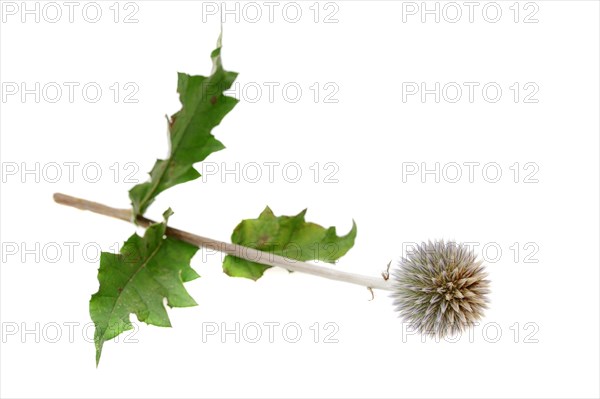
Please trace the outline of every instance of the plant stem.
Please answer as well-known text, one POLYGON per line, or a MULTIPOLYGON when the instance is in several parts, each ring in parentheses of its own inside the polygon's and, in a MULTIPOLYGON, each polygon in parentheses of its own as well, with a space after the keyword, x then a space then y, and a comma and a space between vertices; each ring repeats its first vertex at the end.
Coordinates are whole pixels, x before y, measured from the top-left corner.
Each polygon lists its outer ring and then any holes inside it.
MULTIPOLYGON (((270 266, 280 267, 290 271, 300 272, 326 278, 364 286, 368 288, 393 291, 392 282, 381 277, 366 276, 337 270, 300 261, 239 245, 220 241, 200 236, 168 226, 165 234, 196 246, 214 250, 250 261, 270 266)), ((53 200, 59 204, 89 211, 133 223, 132 211, 128 209, 117 209, 95 202, 55 192, 53 200)), ((139 215, 135 221, 141 226, 145 228, 156 222, 139 215)))

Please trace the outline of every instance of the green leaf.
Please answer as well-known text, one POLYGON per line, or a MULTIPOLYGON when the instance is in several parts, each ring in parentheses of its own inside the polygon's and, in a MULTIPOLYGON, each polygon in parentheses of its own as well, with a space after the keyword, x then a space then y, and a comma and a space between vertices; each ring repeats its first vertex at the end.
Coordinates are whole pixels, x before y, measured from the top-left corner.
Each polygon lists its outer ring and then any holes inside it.
POLYGON ((183 286, 183 282, 194 280, 200 276, 190 267, 190 261, 198 249, 196 246, 165 236, 166 222, 172 212, 170 209, 164 213, 165 222, 150 225, 142 238, 135 233, 126 241, 119 254, 102 252, 98 276, 100 284, 98 292, 93 295, 90 301, 90 314, 95 326, 96 365, 99 361, 104 343, 122 333, 133 328, 130 319, 130 314, 135 313, 139 321, 159 326, 170 327, 170 321, 163 303, 165 297, 169 307, 186 307, 198 305, 183 286))
MULTIPOLYGON (((231 239, 234 243, 301 261, 318 260, 333 263, 348 252, 354 244, 357 232, 357 228, 354 222, 351 230, 346 236, 337 236, 335 227, 325 228, 319 225, 305 221, 306 209, 295 216, 275 216, 268 206, 257 219, 251 219, 243 220, 234 230, 231 239)), ((223 264, 224 272, 230 276, 237 277, 244 277, 256 280, 261 277, 268 266, 253 262, 229 255, 225 257, 223 264)))
POLYGON ((237 73, 223 70, 221 58, 221 37, 219 37, 216 49, 212 52, 213 70, 210 76, 193 76, 182 73, 178 74, 178 90, 182 107, 179 111, 172 116, 169 122, 170 154, 167 160, 157 160, 150 173, 150 181, 136 185, 130 190, 129 195, 132 202, 134 217, 144 214, 148 207, 159 193, 178 184, 196 179, 201 176, 193 167, 194 163, 202 161, 209 155, 224 148, 224 145, 211 134, 212 129, 218 125, 227 113, 231 111, 237 103, 237 99, 224 95, 224 91, 230 88, 237 77, 237 73))

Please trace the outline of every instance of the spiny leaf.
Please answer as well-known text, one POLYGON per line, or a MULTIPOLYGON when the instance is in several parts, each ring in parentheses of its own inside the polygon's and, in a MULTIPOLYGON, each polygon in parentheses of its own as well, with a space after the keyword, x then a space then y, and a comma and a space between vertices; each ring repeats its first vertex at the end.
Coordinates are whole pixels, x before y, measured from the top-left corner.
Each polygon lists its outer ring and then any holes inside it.
POLYGON ((224 91, 230 89, 238 73, 223 70, 221 58, 221 37, 219 37, 216 49, 212 52, 213 70, 211 76, 192 76, 182 73, 178 74, 178 91, 183 108, 172 116, 169 125, 170 151, 169 158, 165 160, 157 160, 150 174, 150 181, 136 185, 130 190, 129 195, 132 202, 134 217, 145 213, 148 207, 159 193, 178 184, 196 179, 201 176, 193 167, 194 163, 202 161, 209 155, 224 148, 224 145, 211 134, 212 129, 218 125, 226 114, 231 111, 238 101, 237 99, 224 95, 224 91))
MULTIPOLYGON (((317 260, 333 263, 348 252, 354 244, 357 232, 357 228, 354 222, 351 231, 345 236, 337 236, 335 227, 325 228, 319 225, 305 221, 306 209, 295 216, 275 216, 268 206, 257 219, 251 219, 243 220, 234 230, 231 239, 234 243, 302 261, 317 260)), ((231 256, 226 256, 223 263, 224 272, 230 276, 237 277, 244 277, 256 280, 261 277, 268 266, 231 256)))
POLYGON ((96 365, 99 361, 104 343, 122 333, 133 328, 130 321, 130 314, 135 313, 139 321, 159 326, 170 327, 170 321, 163 303, 165 297, 170 307, 186 307, 198 305, 183 286, 183 282, 194 280, 200 276, 190 267, 190 261, 198 249, 196 246, 165 236, 167 218, 172 214, 170 209, 164 213, 165 222, 151 225, 146 231, 143 237, 134 234, 126 241, 119 254, 102 252, 98 276, 100 287, 97 293, 93 295, 90 301, 90 315, 95 324, 96 365))

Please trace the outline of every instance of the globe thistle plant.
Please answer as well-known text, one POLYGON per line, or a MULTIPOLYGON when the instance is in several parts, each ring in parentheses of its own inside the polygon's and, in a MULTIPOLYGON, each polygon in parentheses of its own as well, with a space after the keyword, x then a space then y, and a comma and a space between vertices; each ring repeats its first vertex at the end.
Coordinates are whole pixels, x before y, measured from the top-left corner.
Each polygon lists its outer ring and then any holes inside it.
POLYGON ((197 305, 183 284, 199 277, 189 263, 200 247, 225 253, 221 267, 228 276, 258 280, 268 268, 273 266, 366 287, 374 297, 373 289, 390 290, 395 299, 394 305, 402 317, 422 333, 442 336, 471 325, 482 316, 487 301, 488 285, 482 264, 470 250, 459 244, 442 242, 423 244, 401 261, 390 280, 389 270, 377 277, 361 275, 303 261, 310 260, 334 263, 354 246, 357 230, 354 220, 349 234, 338 236, 334 226, 327 228, 305 220, 306 209, 293 216, 276 216, 268 206, 256 219, 245 219, 234 228, 230 243, 193 234, 167 225, 172 209, 163 213, 164 222, 155 222, 143 216, 159 194, 172 187, 201 177, 193 166, 224 145, 212 135, 212 131, 234 107, 239 100, 225 94, 237 78, 237 73, 224 70, 221 56, 221 35, 216 48, 211 53, 213 68, 210 76, 178 74, 178 91, 182 109, 167 117, 169 144, 168 158, 157 160, 149 175, 150 180, 137 184, 128 191, 132 209, 117 209, 98 203, 58 193, 53 196, 57 203, 131 222, 146 229, 143 237, 135 233, 126 240, 118 254, 102 252, 98 273, 99 290, 90 298, 90 315, 95 326, 96 366, 99 361, 105 343, 125 331, 134 328, 129 319, 134 313, 140 322, 162 326, 172 325, 164 306, 185 307, 197 305))
MULTIPOLYGON (((164 234, 196 246, 215 250, 250 261, 325 278, 365 286, 373 293, 373 289, 390 291, 395 309, 405 321, 411 324, 420 333, 440 337, 459 332, 472 325, 482 317, 488 301, 486 296, 489 292, 489 282, 481 260, 478 260, 473 251, 463 244, 442 241, 423 243, 400 260, 391 273, 383 272, 383 278, 352 273, 288 258, 248 247, 216 240, 169 227, 164 234)), ((55 201, 61 204, 132 222, 131 210, 112 208, 102 204, 62 194, 55 194, 55 201)), ((138 216, 135 220, 138 225, 148 228, 157 222, 138 216)))
POLYGON ((482 317, 487 304, 486 296, 489 292, 489 283, 484 267, 473 251, 462 244, 451 242, 438 241, 433 243, 423 243, 401 260, 391 274, 394 287, 392 295, 395 307, 404 321, 409 323, 420 333, 439 337, 460 332, 482 317))

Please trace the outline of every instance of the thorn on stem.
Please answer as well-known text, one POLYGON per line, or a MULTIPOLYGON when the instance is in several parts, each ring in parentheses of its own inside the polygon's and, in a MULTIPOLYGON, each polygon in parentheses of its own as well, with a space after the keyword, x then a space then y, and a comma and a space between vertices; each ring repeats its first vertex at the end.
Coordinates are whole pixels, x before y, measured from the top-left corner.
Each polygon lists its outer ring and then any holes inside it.
POLYGON ((389 280, 390 274, 390 269, 392 261, 390 261, 387 266, 387 267, 386 271, 381 273, 385 281, 389 280))
POLYGON ((174 116, 173 118, 169 117, 169 115, 165 114, 165 117, 167 121, 169 133, 171 131, 171 127, 172 128, 175 121, 175 120, 174 116))
POLYGON ((373 301, 375 297, 374 296, 374 292, 372 288, 371 287, 367 287, 367 288, 370 292, 372 297, 369 301, 373 301))

